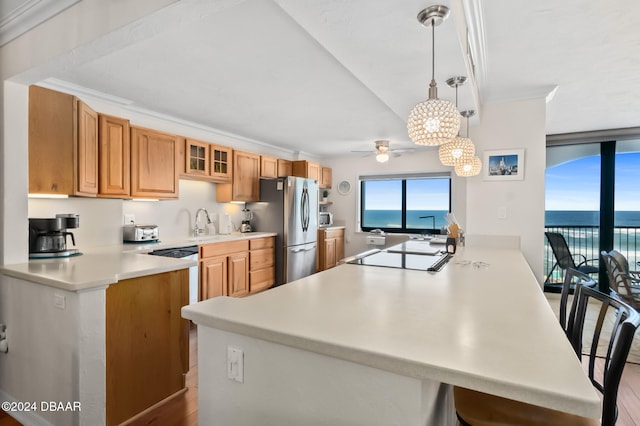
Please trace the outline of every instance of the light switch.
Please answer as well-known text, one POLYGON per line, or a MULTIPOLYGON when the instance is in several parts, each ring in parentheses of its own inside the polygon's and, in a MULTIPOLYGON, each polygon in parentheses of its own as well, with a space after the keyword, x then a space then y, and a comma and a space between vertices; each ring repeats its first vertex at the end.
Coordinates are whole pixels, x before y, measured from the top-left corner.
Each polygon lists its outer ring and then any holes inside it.
POLYGON ((507 219, 507 207, 503 206, 499 207, 498 206, 498 210, 497 215, 498 219, 507 219))
POLYGON ((227 361, 227 365, 228 379, 241 383, 243 383, 244 376, 243 371, 243 353, 242 349, 232 347, 228 347, 227 361))
POLYGON ((66 307, 66 297, 63 295, 58 294, 54 294, 54 306, 60 309, 63 309, 63 311, 66 307))

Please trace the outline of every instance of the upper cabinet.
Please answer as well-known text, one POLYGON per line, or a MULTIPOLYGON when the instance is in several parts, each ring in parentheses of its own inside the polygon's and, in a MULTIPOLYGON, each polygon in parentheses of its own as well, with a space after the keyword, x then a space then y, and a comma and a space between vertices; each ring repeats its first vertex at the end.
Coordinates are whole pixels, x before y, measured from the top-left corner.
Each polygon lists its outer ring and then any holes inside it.
POLYGON ((306 160, 299 160, 294 162, 293 160, 292 175, 295 176, 310 178, 317 180, 320 188, 331 188, 332 184, 332 169, 330 168, 321 166, 317 163, 306 160))
POLYGON ((278 159, 274 157, 266 156, 260 156, 261 160, 260 177, 267 178, 278 178, 278 159))
POLYGON ((179 150, 179 144, 183 139, 171 134, 143 128, 131 126, 131 196, 145 198, 178 198, 178 168, 177 161, 179 150))
POLYGON ((277 164, 278 176, 292 176, 293 174, 293 165, 292 161, 282 159, 278 159, 277 164))
POLYGON ((185 168, 180 170, 181 177, 191 179, 223 183, 231 182, 232 176, 232 150, 231 148, 192 139, 186 139, 184 156, 185 168))
POLYGON ((223 183, 232 181, 232 173, 233 169, 232 156, 233 150, 228 147, 212 144, 210 144, 210 174, 214 181, 223 183))
POLYGON ((129 197, 130 193, 130 126, 128 120, 103 114, 99 114, 99 196, 104 197, 122 198, 129 197))
POLYGON ((317 163, 305 160, 298 160, 293 162, 293 176, 297 176, 302 177, 314 179, 320 183, 320 165, 317 163))
POLYGON ((209 144, 191 139, 186 139, 186 146, 185 153, 186 163, 185 170, 186 174, 201 176, 210 176, 210 168, 209 164, 210 154, 209 144))
POLYGON ((260 155, 245 151, 233 150, 233 172, 232 183, 217 185, 216 192, 216 198, 218 202, 242 201, 246 202, 259 201, 260 156, 260 155))
POLYGON ((29 193, 42 194, 96 196, 98 192, 98 114, 73 96, 36 86, 30 86, 29 94, 29 193))
POLYGON ((332 187, 332 168, 322 166, 320 172, 320 176, 319 187, 322 188, 326 188, 328 189, 332 187))

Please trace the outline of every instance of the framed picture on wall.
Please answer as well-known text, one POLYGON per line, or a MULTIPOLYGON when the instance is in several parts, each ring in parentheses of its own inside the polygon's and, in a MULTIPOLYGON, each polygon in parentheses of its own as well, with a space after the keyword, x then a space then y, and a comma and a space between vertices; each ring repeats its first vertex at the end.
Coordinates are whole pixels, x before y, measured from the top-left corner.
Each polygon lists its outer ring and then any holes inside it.
POLYGON ((504 181, 509 180, 523 180, 524 176, 524 149, 512 149, 508 150, 484 151, 484 180, 504 181))

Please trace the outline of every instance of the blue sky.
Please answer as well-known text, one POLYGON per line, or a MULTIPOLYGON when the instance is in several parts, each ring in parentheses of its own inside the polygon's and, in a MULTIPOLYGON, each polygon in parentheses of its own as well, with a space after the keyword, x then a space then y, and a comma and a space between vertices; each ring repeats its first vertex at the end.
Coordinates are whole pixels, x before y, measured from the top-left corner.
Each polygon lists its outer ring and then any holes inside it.
MULTIPOLYGON (((546 169, 546 210, 599 210, 600 172, 600 156, 592 156, 582 158, 546 169)), ((615 198, 615 210, 620 211, 640 211, 640 153, 621 153, 616 155, 615 198)))
MULTIPOLYGON (((407 186, 407 210, 449 210, 449 205, 448 193, 449 191, 449 179, 422 179, 420 180, 409 180, 407 186)), ((401 180, 390 180, 388 181, 370 181, 366 183, 368 188, 365 208, 368 210, 401 210, 401 180)))

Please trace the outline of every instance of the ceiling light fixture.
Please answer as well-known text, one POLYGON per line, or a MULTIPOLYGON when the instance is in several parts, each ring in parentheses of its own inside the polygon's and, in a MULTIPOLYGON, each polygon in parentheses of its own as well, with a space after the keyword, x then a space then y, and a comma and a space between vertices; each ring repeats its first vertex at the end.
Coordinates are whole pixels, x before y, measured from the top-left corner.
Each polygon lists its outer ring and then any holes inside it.
MULTIPOLYGON (((482 167, 482 163, 478 156, 472 156, 465 161, 454 166, 454 170, 457 176, 466 177, 476 176, 481 173, 482 167)), ((475 114, 475 110, 469 110, 467 111, 462 111, 460 114, 467 119, 467 136, 469 136, 469 118, 475 114)))
POLYGON ((389 159, 389 141, 387 140, 379 140, 375 142, 376 146, 376 160, 379 162, 383 163, 388 161, 389 159))
MULTIPOLYGON (((470 115, 465 115, 467 118, 467 137, 465 138, 458 133, 458 135, 450 141, 439 146, 439 158, 442 164, 448 166, 455 166, 462 163, 467 162, 475 155, 475 147, 473 143, 468 137, 468 117, 474 114, 472 110, 470 115)), ((458 105, 458 87, 465 84, 467 80, 467 78, 463 76, 449 78, 446 82, 451 87, 455 87, 456 93, 456 109, 458 105)))
POLYGON ((422 25, 432 28, 432 77, 429 87, 429 98, 415 106, 408 117, 407 128, 410 138, 414 143, 422 145, 440 145, 455 137, 460 127, 460 115, 453 104, 449 101, 437 98, 437 85, 435 79, 435 26, 439 25, 449 16, 449 8, 442 5, 434 5, 423 10, 418 14, 417 19, 422 25))

